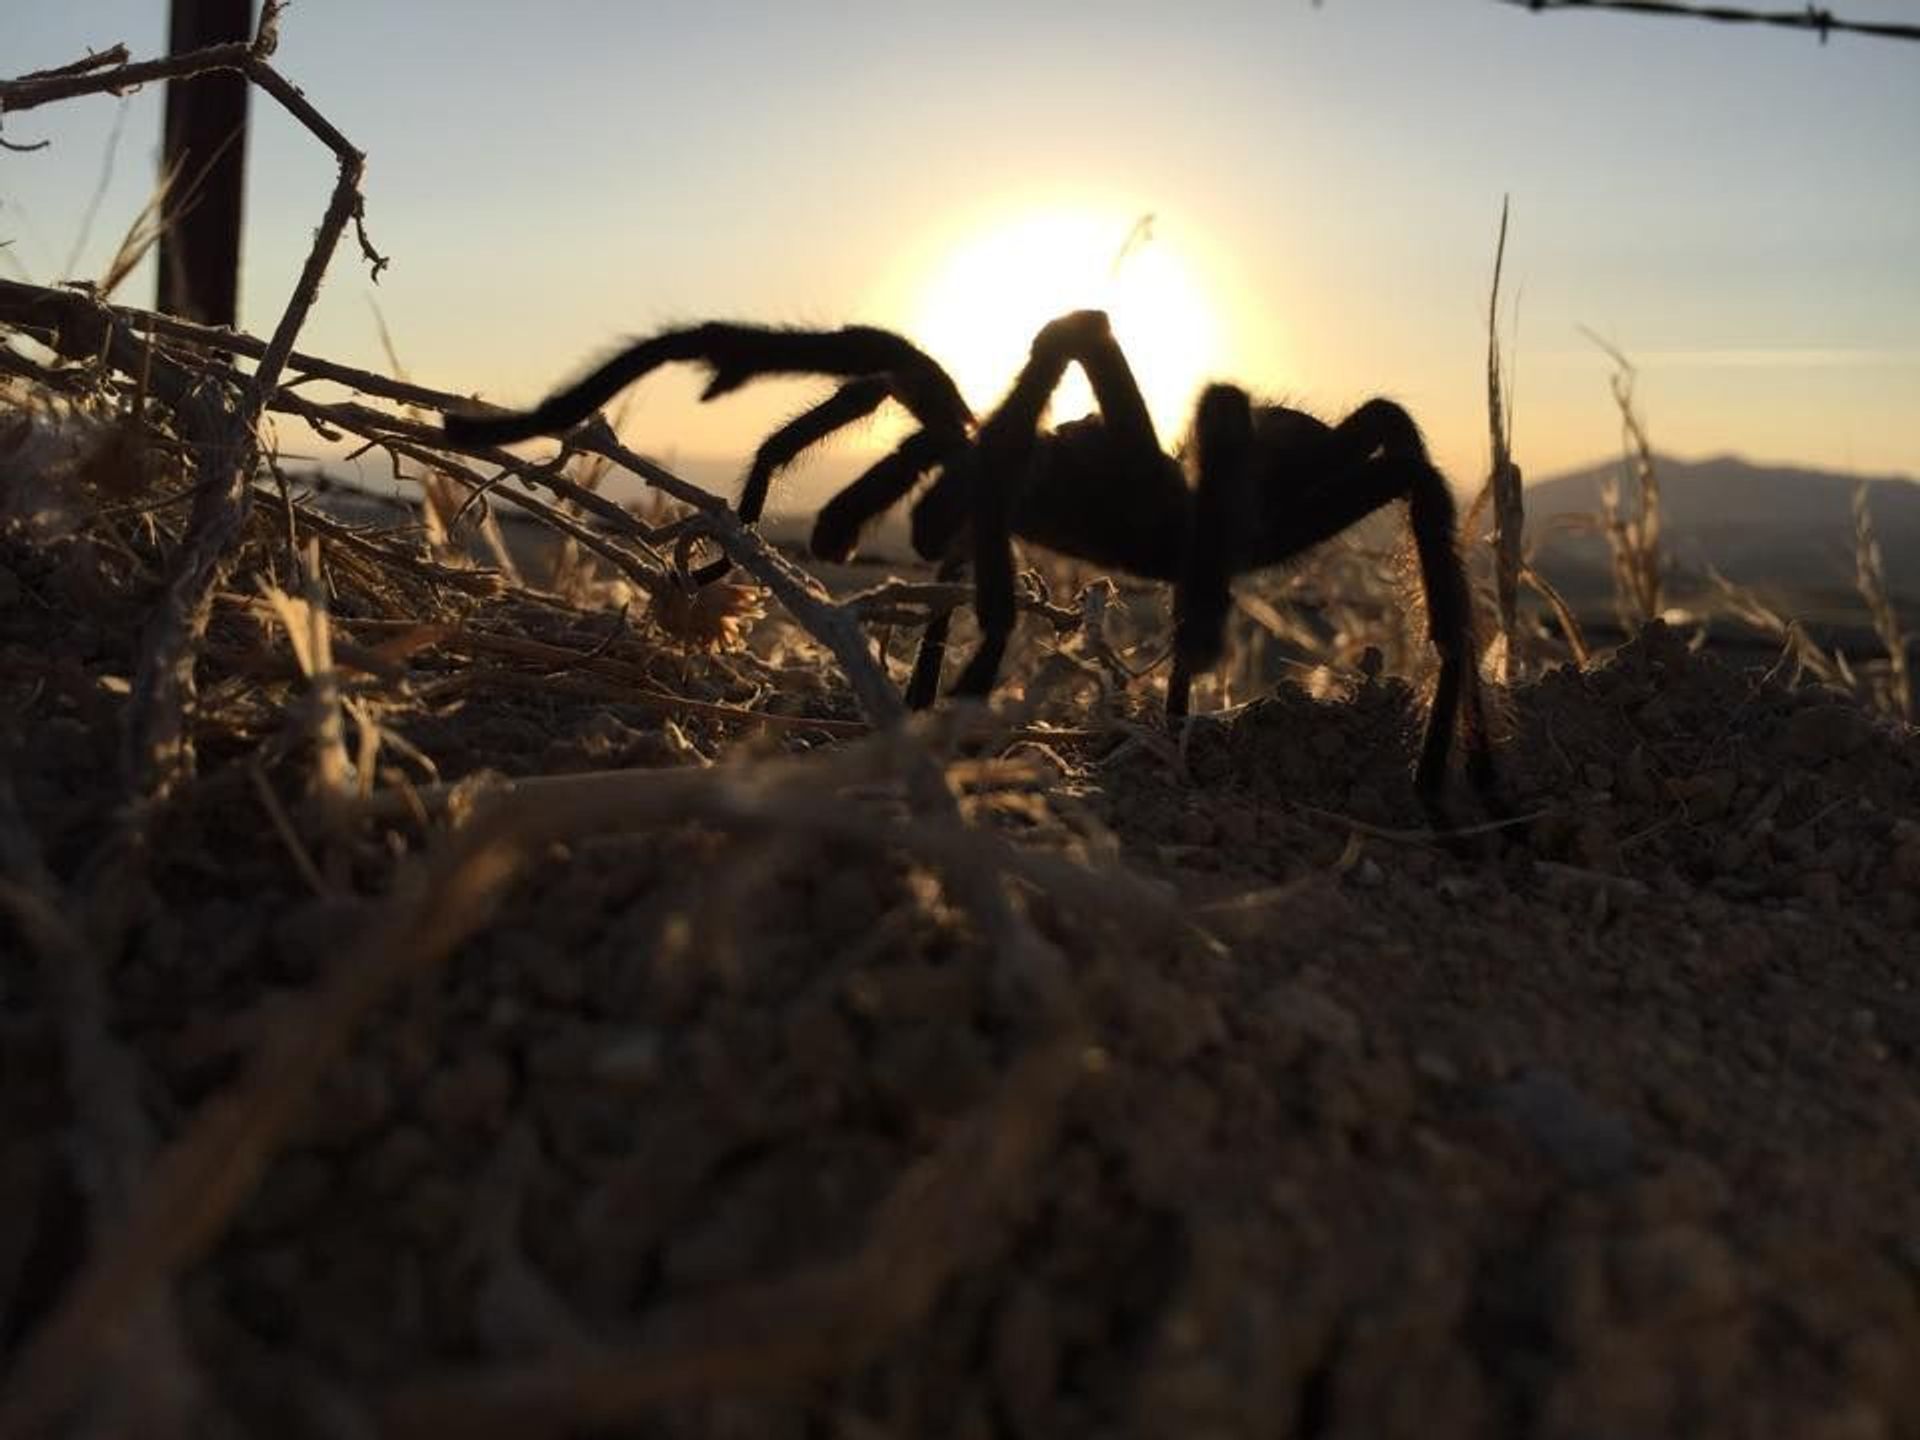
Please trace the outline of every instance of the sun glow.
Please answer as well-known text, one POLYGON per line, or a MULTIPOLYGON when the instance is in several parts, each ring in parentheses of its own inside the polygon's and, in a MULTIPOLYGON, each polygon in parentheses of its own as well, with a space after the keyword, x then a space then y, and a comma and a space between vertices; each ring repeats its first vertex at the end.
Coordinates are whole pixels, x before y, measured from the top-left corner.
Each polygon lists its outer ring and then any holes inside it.
MULTIPOLYGON (((948 369, 974 408, 983 413, 999 400, 1017 373, 1035 333, 1047 320, 1073 309, 1098 308, 1108 312, 1164 444, 1171 446, 1183 434, 1198 387, 1225 368, 1216 309, 1196 270, 1157 230, 1152 217, 1067 211, 1028 213, 980 231, 951 252, 924 289, 910 333, 948 369)), ((1086 380, 1076 367, 1071 369, 1054 396, 1054 419, 1074 419, 1096 408, 1086 380)))

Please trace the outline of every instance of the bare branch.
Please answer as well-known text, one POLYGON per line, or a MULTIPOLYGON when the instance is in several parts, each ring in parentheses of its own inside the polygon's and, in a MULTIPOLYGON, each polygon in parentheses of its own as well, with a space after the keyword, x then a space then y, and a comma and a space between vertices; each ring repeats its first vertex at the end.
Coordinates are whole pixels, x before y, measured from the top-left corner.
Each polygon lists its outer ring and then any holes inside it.
MULTIPOLYGON (((339 158, 339 177, 299 278, 250 381, 238 396, 225 393, 202 376, 174 367, 172 403, 180 414, 202 478, 184 539, 143 641, 130 708, 126 756, 131 787, 142 795, 161 796, 193 770, 193 756, 184 716, 194 697, 194 653, 228 554, 243 532, 251 499, 256 425, 278 381, 348 220, 359 223, 363 206, 358 187, 365 157, 263 58, 274 42, 279 9, 269 6, 253 41, 205 48, 182 56, 102 67, 83 61, 57 72, 0 83, 0 112, 30 109, 53 101, 223 70, 236 70, 268 93, 339 158)), ((0 321, 17 324, 38 317, 60 352, 75 360, 103 354, 113 368, 137 376, 152 347, 137 345, 125 323, 105 310, 65 307, 26 286, 0 288, 0 321), (102 342, 80 349, 86 337, 102 342)), ((361 231, 361 241, 376 275, 385 260, 373 253, 361 231)))

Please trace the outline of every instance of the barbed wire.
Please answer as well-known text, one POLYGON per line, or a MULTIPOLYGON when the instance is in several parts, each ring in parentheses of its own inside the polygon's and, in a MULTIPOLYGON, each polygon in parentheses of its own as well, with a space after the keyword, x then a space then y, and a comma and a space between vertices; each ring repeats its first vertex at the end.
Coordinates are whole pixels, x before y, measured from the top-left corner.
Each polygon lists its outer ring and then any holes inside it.
POLYGON ((1671 3, 1667 0, 1503 0, 1504 3, 1538 11, 1553 9, 1600 9, 1668 16, 1675 16, 1738 24, 1758 24, 1816 32, 1823 45, 1831 33, 1855 33, 1878 37, 1920 41, 1920 25, 1884 22, 1861 22, 1844 20, 1822 7, 1808 5, 1799 10, 1756 11, 1720 6, 1671 3))

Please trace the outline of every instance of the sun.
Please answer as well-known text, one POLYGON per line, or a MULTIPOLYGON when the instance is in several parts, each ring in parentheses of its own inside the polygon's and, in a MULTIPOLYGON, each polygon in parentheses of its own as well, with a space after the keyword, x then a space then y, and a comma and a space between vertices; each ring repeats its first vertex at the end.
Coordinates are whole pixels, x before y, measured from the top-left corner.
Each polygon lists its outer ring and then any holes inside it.
MULTIPOLYGON (((1071 309, 1105 309, 1138 381, 1163 443, 1171 446, 1184 432, 1197 390, 1222 364, 1219 315, 1196 266, 1162 233, 1153 216, 1064 210, 1029 212, 985 226, 947 253, 922 290, 909 333, 950 372, 970 403, 982 414, 1000 399, 1023 363, 1033 336, 1046 321, 1071 309)), ((1056 420, 1074 419, 1095 407, 1086 379, 1075 366, 1055 393, 1052 413, 1056 420)))

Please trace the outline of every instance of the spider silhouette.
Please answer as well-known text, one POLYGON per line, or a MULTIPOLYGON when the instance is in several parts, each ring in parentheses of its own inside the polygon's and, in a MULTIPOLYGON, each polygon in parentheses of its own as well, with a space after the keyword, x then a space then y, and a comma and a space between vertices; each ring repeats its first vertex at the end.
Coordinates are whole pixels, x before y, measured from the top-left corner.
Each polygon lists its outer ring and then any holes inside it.
MULTIPOLYGON (((1285 563, 1395 501, 1405 501, 1439 668, 1416 769, 1415 790, 1437 826, 1444 828, 1446 772, 1456 730, 1464 730, 1468 773, 1489 809, 1500 810, 1475 661, 1472 596, 1457 547, 1455 503, 1412 418, 1396 403, 1376 397, 1332 425, 1291 407, 1255 404, 1240 387, 1214 383, 1199 398, 1188 446, 1194 474, 1163 449, 1133 374, 1103 312, 1083 309, 1043 325, 1019 374, 998 406, 977 422, 946 370, 903 336, 869 326, 820 331, 715 323, 665 332, 636 343, 527 412, 446 415, 448 437, 467 444, 502 444, 570 429, 629 384, 667 363, 690 362, 708 370, 704 401, 776 374, 830 376, 843 381, 832 394, 770 434, 753 457, 737 506, 742 521, 758 521, 775 475, 817 442, 896 400, 918 428, 825 504, 811 532, 812 553, 833 562, 850 557, 863 530, 932 476, 909 512, 912 544, 950 580, 973 569, 980 639, 951 692, 984 697, 995 683, 1016 619, 1011 537, 1173 587, 1175 632, 1165 709, 1171 718, 1187 714, 1191 677, 1221 659, 1233 577, 1285 563), (1097 413, 1047 429, 1041 423, 1047 402, 1072 363, 1086 372, 1097 413)), ((915 709, 932 703, 941 674, 949 623, 941 616, 926 631, 905 696, 915 709)), ((695 573, 702 584, 726 572, 723 559, 695 573)))

